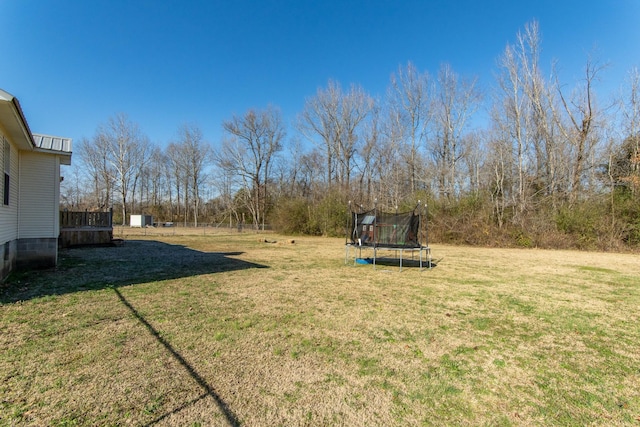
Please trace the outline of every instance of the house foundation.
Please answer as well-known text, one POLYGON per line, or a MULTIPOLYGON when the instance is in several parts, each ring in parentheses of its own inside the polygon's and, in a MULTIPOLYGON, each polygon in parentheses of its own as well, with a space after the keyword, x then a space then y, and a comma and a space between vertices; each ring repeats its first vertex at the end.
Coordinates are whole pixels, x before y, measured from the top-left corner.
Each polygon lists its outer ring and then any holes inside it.
POLYGON ((58 242, 56 238, 25 238, 17 240, 17 254, 16 269, 38 268, 41 269, 55 267, 57 262, 58 246, 58 242))
POLYGON ((6 242, 0 246, 0 254, 2 262, 0 264, 0 282, 4 281, 4 280, 15 267, 17 254, 17 240, 6 242))

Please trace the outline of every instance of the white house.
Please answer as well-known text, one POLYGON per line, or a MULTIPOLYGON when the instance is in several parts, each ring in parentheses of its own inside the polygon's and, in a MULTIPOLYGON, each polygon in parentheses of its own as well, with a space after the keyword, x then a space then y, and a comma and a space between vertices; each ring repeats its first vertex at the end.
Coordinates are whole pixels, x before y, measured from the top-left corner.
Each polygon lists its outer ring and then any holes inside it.
POLYGON ((59 216, 60 182, 60 165, 71 165, 71 139, 35 134, 31 132, 17 98, 0 89, 0 166, 3 178, 0 184, 0 245, 0 280, 4 280, 14 268, 43 268, 55 266, 57 262, 58 248, 58 238, 60 233, 59 216))

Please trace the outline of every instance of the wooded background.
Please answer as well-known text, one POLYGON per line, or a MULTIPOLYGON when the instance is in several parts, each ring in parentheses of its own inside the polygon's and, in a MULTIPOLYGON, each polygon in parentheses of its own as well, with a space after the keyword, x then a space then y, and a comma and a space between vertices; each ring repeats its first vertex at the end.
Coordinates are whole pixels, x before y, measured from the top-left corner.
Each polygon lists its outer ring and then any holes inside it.
POLYGON ((537 22, 531 22, 508 44, 496 63, 495 80, 489 87, 480 87, 477 79, 458 74, 446 63, 434 75, 409 63, 392 73, 386 95, 374 98, 358 85, 343 86, 332 79, 305 102, 304 108, 291 123, 286 123, 276 105, 232 116, 223 122, 224 140, 209 142, 196 123, 182 124, 174 141, 163 147, 151 143, 139 126, 124 113, 116 114, 98 126, 95 135, 76 143, 73 167, 67 170, 62 187, 62 210, 106 210, 113 207, 115 223, 127 224, 129 214, 152 214, 156 220, 193 225, 243 223, 245 227, 260 229, 268 225, 284 233, 343 235, 349 202, 371 208, 375 199, 380 207, 403 210, 414 207, 418 200, 428 203, 430 236, 434 241, 483 245, 621 250, 634 250, 640 246, 640 71, 630 70, 618 94, 598 94, 598 83, 608 66, 593 57, 586 58, 581 78, 573 82, 563 82, 555 64, 540 64, 541 41, 537 22))

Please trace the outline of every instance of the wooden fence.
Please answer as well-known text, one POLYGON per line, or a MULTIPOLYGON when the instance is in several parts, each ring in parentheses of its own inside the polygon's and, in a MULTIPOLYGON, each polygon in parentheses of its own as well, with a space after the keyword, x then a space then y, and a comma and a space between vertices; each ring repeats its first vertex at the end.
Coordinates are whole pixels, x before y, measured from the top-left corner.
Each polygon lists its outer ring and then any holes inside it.
POLYGON ((60 225, 61 229, 68 228, 107 228, 112 227, 112 210, 105 212, 90 212, 86 211, 82 212, 64 211, 60 211, 60 225))

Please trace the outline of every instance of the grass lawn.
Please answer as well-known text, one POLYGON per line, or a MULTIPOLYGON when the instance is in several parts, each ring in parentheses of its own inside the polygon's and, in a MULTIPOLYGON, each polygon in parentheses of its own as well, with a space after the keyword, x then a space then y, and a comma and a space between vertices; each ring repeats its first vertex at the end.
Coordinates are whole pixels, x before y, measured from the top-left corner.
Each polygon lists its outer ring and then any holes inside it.
POLYGON ((15 275, 0 290, 0 425, 43 425, 52 426, 97 425, 397 426, 414 425, 640 425, 640 256, 631 254, 473 248, 433 245, 432 252, 439 265, 431 270, 394 266, 344 265, 344 239, 302 238, 268 235, 269 243, 250 233, 237 234, 125 236, 125 246, 63 250, 58 270, 15 275))

